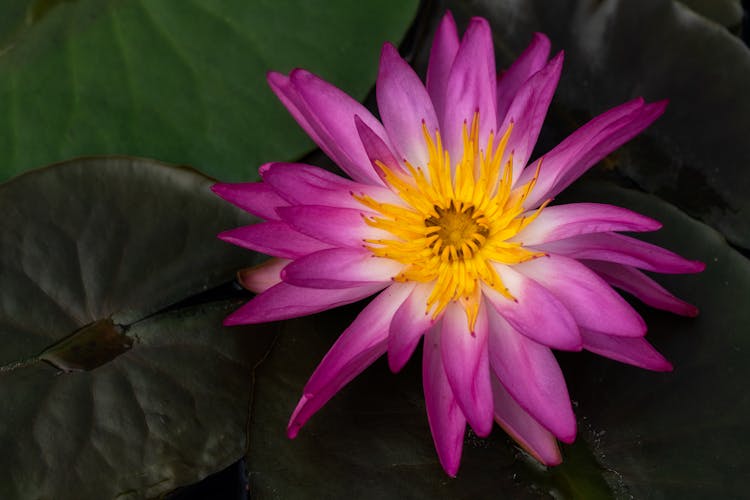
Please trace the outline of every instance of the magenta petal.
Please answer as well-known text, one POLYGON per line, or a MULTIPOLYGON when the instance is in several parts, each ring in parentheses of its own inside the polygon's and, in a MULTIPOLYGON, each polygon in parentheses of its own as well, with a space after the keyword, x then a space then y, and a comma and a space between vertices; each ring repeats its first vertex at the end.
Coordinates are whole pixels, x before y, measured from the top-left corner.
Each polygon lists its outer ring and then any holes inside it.
POLYGON ((292 261, 287 259, 273 258, 253 267, 240 270, 237 275, 238 280, 244 288, 257 294, 263 292, 281 282, 281 270, 292 261))
POLYGON ((624 291, 633 295, 646 304, 656 308, 672 312, 680 315, 694 317, 698 315, 698 309, 694 306, 677 298, 653 280, 635 268, 618 264, 599 261, 584 261, 583 263, 596 272, 612 285, 624 291))
POLYGON ((341 335, 318 366, 305 386, 302 397, 292 415, 287 430, 289 437, 294 438, 308 419, 313 415, 341 389, 385 352, 389 319, 411 290, 411 285, 396 284, 383 291, 362 311, 354 321, 341 335))
POLYGON ((400 371, 411 356, 424 332, 436 322, 427 311, 426 303, 432 290, 431 284, 418 284, 394 315, 391 321, 388 344, 388 360, 390 369, 394 372, 400 371))
POLYGON ((464 35, 449 76, 446 95, 445 119, 441 121, 441 130, 443 140, 452 159, 459 160, 463 153, 462 130, 464 124, 469 128, 476 112, 479 112, 479 146, 485 150, 490 131, 495 130, 497 125, 496 110, 496 70, 494 58, 494 51, 490 27, 486 20, 481 18, 473 18, 464 35))
POLYGON ((563 55, 561 51, 556 57, 524 83, 515 95, 499 128, 498 141, 500 136, 513 123, 513 127, 503 161, 503 165, 513 155, 514 179, 518 178, 520 173, 527 163, 535 145, 559 79, 563 62, 563 55))
POLYGON ((371 251, 363 248, 332 248, 301 257, 285 267, 281 274, 282 281, 296 286, 325 289, 356 287, 370 283, 387 283, 403 269, 404 265, 393 260, 374 256, 371 251))
POLYGON ((316 131, 311 122, 308 118, 305 104, 297 91, 292 84, 288 76, 275 72, 269 72, 267 75, 267 81, 272 90, 297 122, 314 142, 325 150, 327 149, 323 147, 324 142, 316 131))
MULTIPOLYGON (((555 196, 597 162, 641 132, 662 115, 666 107, 666 100, 647 105, 639 98, 612 109, 596 117, 569 136, 543 157, 540 174, 534 189, 523 205, 532 208, 538 206, 545 200, 555 196)), ((519 182, 524 183, 530 181, 534 174, 533 168, 528 168, 521 176, 519 182)))
POLYGON ((523 409, 497 380, 494 376, 492 382, 494 400, 495 418, 499 425, 528 453, 545 465, 552 466, 560 464, 562 460, 556 437, 527 413, 523 409))
POLYGON ((564 305, 540 284, 507 266, 497 265, 495 267, 501 280, 515 300, 509 299, 487 285, 483 287, 483 294, 498 313, 522 334, 539 343, 554 348, 566 350, 581 350, 582 342, 576 321, 564 305))
POLYGON ((217 237, 225 241, 246 248, 277 257, 292 259, 331 247, 330 245, 301 233, 294 229, 284 222, 271 221, 240 227, 220 233, 217 237))
POLYGON ((367 239, 392 238, 391 234, 385 231, 368 226, 365 221, 365 217, 372 216, 372 213, 355 209, 318 206, 303 205, 280 208, 278 212, 282 219, 300 232, 337 246, 344 246, 362 248, 367 239))
POLYGON ((428 93, 414 70, 401 58, 393 45, 386 43, 382 50, 379 72, 376 86, 378 107, 382 121, 390 139, 400 154, 400 158, 404 158, 414 166, 424 166, 428 164, 429 156, 424 138, 423 126, 432 134, 439 129, 437 117, 428 93))
POLYGON ((363 205, 355 199, 354 195, 366 195, 385 203, 402 203, 399 197, 390 190, 384 187, 355 182, 314 166, 294 163, 271 163, 261 167, 260 172, 265 182, 289 202, 284 205, 316 205, 347 208, 363 209, 363 205))
POLYGON ((550 349, 535 342, 518 333, 497 312, 491 311, 488 315, 490 324, 489 349, 490 363, 493 371, 503 385, 524 410, 564 442, 573 442, 576 432, 576 423, 564 379, 558 364, 550 349))
POLYGON ((430 96, 442 128, 445 123, 446 97, 449 74, 459 48, 459 40, 455 22, 450 12, 446 12, 437 29, 431 49, 426 80, 426 88, 430 96))
POLYGON ((371 295, 383 289, 387 284, 378 283, 342 289, 319 289, 298 287, 282 282, 255 297, 225 318, 224 325, 228 326, 242 324, 254 324, 299 317, 319 312, 355 302, 371 295))
POLYGON ((546 207, 531 224, 513 237, 513 241, 521 242, 526 246, 537 245, 548 242, 567 238, 583 234, 614 231, 633 231, 637 232, 652 231, 659 229, 661 225, 658 221, 624 208, 605 204, 589 203, 574 203, 570 204, 546 207))
POLYGON ((518 271, 533 279, 546 288, 567 308, 581 327, 616 335, 638 337, 645 335, 647 325, 634 309, 601 278, 582 264, 573 259, 557 255, 549 255, 514 266, 514 270, 518 271))
POLYGON ((642 368, 655 371, 672 371, 672 365, 648 342, 642 338, 628 338, 608 335, 592 331, 582 330, 585 349, 605 357, 642 368))
POLYGON ((271 187, 264 183, 260 182, 253 183, 220 183, 214 184, 211 188, 212 191, 225 200, 252 214, 267 220, 280 220, 275 210, 279 206, 287 206, 289 203, 279 196, 271 187))
POLYGON ((423 384, 428 421, 441 465, 450 477, 455 477, 459 467, 466 425, 466 420, 457 402, 447 378, 443 364, 441 352, 440 328, 436 325, 428 330, 425 336, 423 355, 423 384))
POLYGON ((661 247, 624 235, 613 233, 595 233, 581 235, 562 240, 555 241, 536 246, 541 250, 577 259, 587 259, 613 262, 655 272, 672 274, 695 273, 703 271, 706 265, 701 262, 688 260, 676 254, 661 247))
POLYGON ((290 75, 290 80, 305 106, 303 111, 320 139, 319 146, 346 172, 356 181, 368 184, 381 185, 380 178, 373 169, 356 131, 355 116, 359 116, 365 123, 383 139, 387 137, 384 129, 378 120, 362 105, 339 89, 308 72, 303 70, 295 70, 290 75))
POLYGON ((355 124, 364 148, 376 173, 383 179, 384 173, 378 162, 383 164, 394 172, 405 173, 405 171, 401 166, 394 154, 385 142, 374 132, 357 116, 355 116, 355 124))
POLYGON ((547 63, 550 51, 550 41, 544 34, 538 33, 534 33, 532 40, 528 47, 524 51, 502 75, 499 79, 497 85, 497 116, 499 124, 503 121, 514 97, 524 83, 534 74, 543 68, 547 63))
POLYGON ((462 306, 452 301, 447 307, 442 318, 441 337, 442 360, 447 378, 462 412, 477 435, 486 437, 492 429, 493 415, 492 396, 487 348, 487 308, 482 303, 473 332, 469 330, 467 316, 462 306))

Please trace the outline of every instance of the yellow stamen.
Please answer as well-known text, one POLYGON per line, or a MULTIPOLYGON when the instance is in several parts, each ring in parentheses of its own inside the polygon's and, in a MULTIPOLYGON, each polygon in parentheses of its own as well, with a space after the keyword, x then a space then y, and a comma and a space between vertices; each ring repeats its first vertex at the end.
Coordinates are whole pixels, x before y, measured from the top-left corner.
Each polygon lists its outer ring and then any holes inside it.
POLYGON ((541 166, 540 159, 534 177, 526 184, 513 188, 513 160, 511 152, 503 165, 506 149, 513 126, 509 126, 495 146, 495 133, 489 133, 485 151, 479 148, 479 113, 475 113, 471 124, 463 123, 463 156, 454 166, 437 130, 433 136, 423 123, 423 135, 429 157, 427 165, 415 166, 405 162, 405 172, 396 172, 380 161, 375 162, 388 186, 404 200, 406 206, 398 206, 379 202, 365 195, 352 195, 379 216, 364 219, 368 225, 389 232, 393 238, 365 241, 367 248, 376 256, 389 258, 407 265, 393 280, 432 283, 433 287, 425 305, 427 313, 436 319, 450 302, 459 302, 466 310, 470 331, 474 329, 481 299, 481 282, 514 301, 492 264, 513 265, 538 257, 544 254, 525 248, 522 243, 509 241, 535 219, 547 203, 529 215, 522 205, 536 184, 541 166))

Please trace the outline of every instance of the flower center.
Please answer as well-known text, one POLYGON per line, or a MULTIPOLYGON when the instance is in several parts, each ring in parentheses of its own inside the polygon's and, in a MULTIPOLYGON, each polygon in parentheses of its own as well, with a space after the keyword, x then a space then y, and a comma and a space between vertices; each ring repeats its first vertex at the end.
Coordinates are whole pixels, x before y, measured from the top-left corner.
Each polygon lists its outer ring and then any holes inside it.
POLYGON ((479 147, 479 119, 476 113, 470 128, 463 124, 463 156, 454 166, 451 162, 450 155, 443 147, 439 131, 433 135, 423 126, 424 139, 429 155, 428 165, 414 166, 404 160, 405 168, 388 166, 376 161, 385 182, 403 201, 402 205, 383 203, 364 195, 354 195, 356 199, 378 215, 364 218, 368 225, 386 231, 391 237, 364 241, 367 247, 376 256, 392 259, 405 264, 404 270, 392 279, 399 281, 414 281, 433 285, 425 310, 435 318, 453 301, 460 301, 466 310, 470 329, 473 329, 481 300, 481 286, 488 286, 513 299, 495 269, 495 265, 512 265, 538 257, 543 253, 524 248, 520 242, 509 241, 533 220, 547 203, 534 212, 526 213, 523 203, 533 188, 537 176, 524 185, 513 188, 512 152, 505 158, 505 149, 513 127, 508 128, 495 146, 494 134, 490 133, 485 154, 479 147))

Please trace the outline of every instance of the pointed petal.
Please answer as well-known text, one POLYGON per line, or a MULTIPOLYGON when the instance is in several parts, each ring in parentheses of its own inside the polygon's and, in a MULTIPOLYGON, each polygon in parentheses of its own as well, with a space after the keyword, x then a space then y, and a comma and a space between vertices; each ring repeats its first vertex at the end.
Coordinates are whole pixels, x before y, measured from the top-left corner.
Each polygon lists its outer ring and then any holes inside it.
POLYGON ((448 305, 442 318, 441 339, 442 360, 447 378, 462 412, 478 436, 487 436, 492 429, 493 419, 492 397, 487 349, 487 307, 481 304, 473 333, 469 328, 467 316, 462 306, 454 302, 448 305))
POLYGON ((472 18, 464 36, 449 75, 446 97, 445 120, 441 121, 441 134, 452 159, 459 160, 463 153, 462 130, 464 124, 469 128, 476 112, 479 112, 479 143, 481 148, 485 148, 490 131, 495 130, 497 125, 496 110, 496 71, 491 31, 488 22, 481 18, 472 18))
POLYGON ((296 230, 313 238, 317 238, 332 245, 362 248, 368 239, 388 238, 392 239, 392 235, 386 231, 368 226, 365 222, 365 217, 373 215, 372 213, 356 209, 328 207, 313 205, 300 205, 280 208, 278 212, 282 219, 296 230))
POLYGON ((304 105, 302 110, 320 138, 319 146, 348 174, 355 180, 367 184, 382 185, 380 178, 374 170, 361 142, 355 126, 356 115, 387 143, 387 135, 382 125, 364 106, 339 89, 309 72, 297 69, 290 74, 289 78, 304 105))
POLYGON ((236 228, 222 232, 217 237, 222 240, 246 248, 277 257, 292 259, 331 247, 330 245, 301 233, 297 231, 284 222, 270 221, 236 228))
POLYGON ((380 283, 342 289, 330 289, 326 290, 298 287, 282 282, 258 295, 225 318, 224 325, 229 326, 241 324, 254 324, 280 320, 303 316, 319 312, 355 302, 371 295, 383 289, 386 285, 380 283))
MULTIPOLYGON (((325 150, 322 146, 324 142, 308 118, 309 112, 298 92, 292 84, 288 76, 275 72, 269 72, 267 75, 267 82, 272 90, 297 122, 314 142, 320 146, 325 150)), ((329 154, 332 159, 337 160, 329 154)))
POLYGON ((576 259, 586 259, 608 261, 656 272, 673 274, 702 272, 705 268, 705 264, 701 262, 688 260, 676 254, 661 247, 624 235, 613 233, 595 233, 580 235, 563 240, 553 241, 535 247, 547 252, 562 255, 576 259))
POLYGON ((385 203, 401 203, 401 199, 388 188, 355 182, 314 166, 294 163, 271 163, 263 166, 260 171, 265 183, 272 187, 278 194, 289 202, 283 205, 315 205, 347 208, 362 209, 363 206, 353 195, 366 195, 372 198, 385 203))
POLYGON ((523 273, 546 288, 561 302, 574 317, 579 326, 614 335, 637 337, 645 335, 647 325, 634 309, 601 278, 582 264, 573 259, 553 254, 514 266, 514 270, 523 273))
POLYGON ((519 178, 521 172, 527 163, 536 143, 550 103, 558 83, 563 63, 563 53, 561 52, 543 68, 526 81, 515 95, 499 128, 498 141, 501 134, 505 132, 512 122, 513 126, 502 164, 506 163, 512 153, 513 159, 514 180, 519 178))
POLYGON ((605 357, 642 368, 655 371, 671 371, 673 367, 652 345, 643 338, 630 338, 613 336, 587 330, 583 330, 584 348, 590 351, 605 357))
POLYGON ((423 354, 423 383, 428 420, 432 435, 440 462, 446 473, 452 477, 456 476, 460 462, 466 425, 466 420, 457 402, 447 378, 442 361, 440 341, 440 329, 437 324, 425 334, 425 338, 423 354))
POLYGON ((373 168, 380 177, 383 178, 383 173, 382 168, 376 162, 380 162, 393 171, 399 173, 406 173, 387 144, 374 132, 357 116, 355 116, 355 124, 359 135, 366 153, 370 160, 373 168))
POLYGON ((450 12, 446 12, 437 29, 431 49, 426 80, 426 86, 442 128, 445 123, 446 98, 449 74, 459 48, 459 40, 455 22, 450 12))
POLYGON ((429 156, 423 134, 423 125, 432 134, 439 129, 437 117, 428 93, 414 70, 401 58, 393 45, 386 43, 382 51, 376 89, 378 106, 381 118, 389 137, 399 154, 414 166, 427 166, 429 156))
POLYGON ((419 283, 414 289, 394 315, 390 325, 388 345, 388 360, 390 369, 394 372, 400 371, 413 353, 421 337, 436 322, 427 311, 427 300, 432 290, 432 285, 419 283))
POLYGON ((282 281, 280 275, 282 269, 292 261, 288 259, 272 258, 256 266, 238 271, 237 278, 242 287, 257 294, 261 293, 282 281))
POLYGON ((502 123, 513 99, 523 84, 533 75, 545 66, 549 57, 550 49, 550 41, 543 33, 534 33, 532 40, 528 47, 498 79, 497 88, 497 114, 498 122, 502 123))
MULTIPOLYGON (((647 105, 639 98, 612 109, 596 117, 570 135, 551 151, 544 155, 538 180, 532 192, 524 202, 524 206, 530 208, 537 207, 545 200, 555 196, 592 166, 641 132, 662 115, 666 107, 666 100, 647 105)), ((521 184, 530 181, 534 174, 534 168, 528 168, 522 174, 519 180, 521 184)))
POLYGON ((646 304, 656 308, 672 312, 679 315, 694 317, 698 315, 698 309, 694 306, 677 298, 653 280, 633 267, 613 263, 598 261, 581 261, 587 266, 593 270, 613 286, 633 295, 646 304))
POLYGON ((327 289, 345 288, 361 286, 370 283, 387 283, 403 269, 404 265, 390 259, 375 257, 369 250, 362 248, 332 248, 301 257, 285 267, 281 274, 282 281, 296 286, 312 288, 327 289))
POLYGON ((341 389, 385 352, 390 318, 411 290, 412 285, 395 284, 382 292, 363 310, 349 327, 345 330, 320 363, 305 386, 302 397, 292 415, 287 430, 288 436, 293 439, 307 420, 311 417, 341 389))
POLYGON ((289 203, 282 198, 267 184, 260 182, 253 183, 218 183, 211 186, 211 190, 223 199, 252 214, 267 220, 280 220, 275 210, 279 206, 287 206, 289 203))
POLYGON ((507 266, 495 265, 496 272, 515 300, 508 299, 499 292, 488 286, 483 286, 483 294, 498 313, 519 332, 538 343, 554 348, 566 350, 581 350, 582 342, 576 321, 564 305, 540 284, 507 266))
POLYGON ((495 413, 495 418, 499 425, 528 453, 545 465, 552 466, 560 464, 562 460, 556 437, 527 413, 521 407, 498 381, 496 377, 492 377, 492 383, 495 413))
POLYGON ((555 358, 550 349, 535 342, 518 333, 495 311, 488 313, 490 326, 489 347, 490 364, 494 373, 505 388, 525 411, 564 442, 573 442, 576 432, 576 422, 563 376, 555 358))
POLYGON ((534 221, 512 238, 514 241, 521 242, 526 246, 530 246, 563 239, 583 234, 614 231, 629 231, 642 232, 658 230, 662 226, 658 221, 624 208, 605 204, 591 203, 575 203, 571 204, 550 206, 543 209, 534 221))

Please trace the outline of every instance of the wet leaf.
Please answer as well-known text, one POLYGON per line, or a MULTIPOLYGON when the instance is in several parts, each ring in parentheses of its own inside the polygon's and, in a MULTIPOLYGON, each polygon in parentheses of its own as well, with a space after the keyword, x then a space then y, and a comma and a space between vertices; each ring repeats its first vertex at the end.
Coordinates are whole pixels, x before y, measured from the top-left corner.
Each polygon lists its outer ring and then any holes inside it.
POLYGON ((263 161, 296 159, 312 146, 269 89, 264 77, 268 70, 287 71, 300 65, 320 74, 361 99, 374 84, 380 47, 384 40, 400 41, 416 11, 417 0, 349 2, 344 0, 312 3, 296 1, 189 0, 19 0, 0 4, 0 136, 0 181, 29 168, 75 156, 95 154, 129 154, 189 164, 223 180, 251 180, 263 161))
POLYGON ((497 427, 487 440, 468 434, 458 479, 451 479, 440 469, 427 424, 420 378, 421 355, 418 351, 402 373, 393 376, 382 358, 338 394, 305 427, 294 441, 285 438, 285 427, 305 383, 320 359, 360 308, 362 304, 286 323, 269 357, 259 366, 248 463, 251 490, 254 499, 317 498, 514 498, 734 498, 742 496, 742 472, 750 466, 746 420, 750 412, 750 400, 739 390, 750 377, 746 356, 750 310, 732 307, 740 297, 750 296, 750 262, 729 247, 718 233, 652 196, 611 186, 597 187, 572 195, 577 199, 616 203, 639 210, 664 222, 665 228, 652 238, 656 242, 710 263, 704 274, 663 279, 674 292, 700 306, 702 313, 698 319, 682 318, 641 308, 650 326, 649 337, 678 367, 673 374, 648 372, 583 353, 561 356, 579 419, 579 438, 574 446, 563 446, 564 464, 547 470, 519 451, 497 427))
POLYGON ((253 369, 273 340, 274 327, 222 329, 221 319, 240 303, 219 297, 191 305, 183 301, 231 280, 236 269, 256 262, 253 253, 237 250, 215 239, 215 233, 251 220, 209 192, 211 181, 194 171, 143 160, 121 158, 94 158, 77 160, 34 171, 0 186, 0 259, 0 398, 5 403, 0 406, 0 498, 139 498, 156 496, 193 482, 236 461, 246 450, 247 409, 252 395, 253 369))

